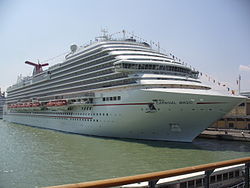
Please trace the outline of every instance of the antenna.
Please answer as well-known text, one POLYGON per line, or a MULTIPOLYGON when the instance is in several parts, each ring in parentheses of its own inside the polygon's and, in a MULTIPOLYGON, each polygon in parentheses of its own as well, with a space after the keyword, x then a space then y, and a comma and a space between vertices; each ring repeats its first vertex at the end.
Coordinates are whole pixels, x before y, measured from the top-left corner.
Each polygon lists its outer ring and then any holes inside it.
POLYGON ((238 82, 239 90, 238 88, 239 92, 238 90, 240 96, 241 84, 241 75, 239 75, 238 82))
POLYGON ((104 37, 107 37, 107 33, 108 33, 107 29, 101 29, 101 33, 102 32, 104 37))
POLYGON ((125 36, 126 32, 125 30, 122 30, 123 36, 124 41, 125 40, 125 36))

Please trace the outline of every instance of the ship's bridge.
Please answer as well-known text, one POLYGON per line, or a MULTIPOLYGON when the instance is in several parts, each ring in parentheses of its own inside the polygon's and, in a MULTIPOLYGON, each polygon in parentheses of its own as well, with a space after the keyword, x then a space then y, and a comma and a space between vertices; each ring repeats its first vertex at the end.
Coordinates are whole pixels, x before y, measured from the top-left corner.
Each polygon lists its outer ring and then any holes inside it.
POLYGON ((131 59, 129 60, 120 60, 114 63, 115 69, 118 72, 122 72, 141 73, 151 73, 156 74, 175 75, 180 76, 193 78, 196 79, 198 78, 199 72, 191 69, 182 65, 168 62, 158 61, 154 61, 140 60, 136 59, 132 60, 131 59))

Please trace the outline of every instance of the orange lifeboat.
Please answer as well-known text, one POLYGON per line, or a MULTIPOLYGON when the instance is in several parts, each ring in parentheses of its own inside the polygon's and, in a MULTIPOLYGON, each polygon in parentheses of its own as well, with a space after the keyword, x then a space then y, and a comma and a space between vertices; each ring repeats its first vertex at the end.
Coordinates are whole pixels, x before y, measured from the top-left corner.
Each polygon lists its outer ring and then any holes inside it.
POLYGON ((62 106, 67 105, 67 101, 65 100, 59 100, 61 101, 57 101, 55 105, 56 106, 62 106))
POLYGON ((23 106, 22 104, 18 104, 17 103, 16 108, 19 108, 23 106))
POLYGON ((55 106, 55 102, 53 101, 51 101, 47 103, 47 105, 48 107, 55 106))
POLYGON ((41 105, 40 102, 36 102, 32 104, 32 107, 39 107, 41 105))

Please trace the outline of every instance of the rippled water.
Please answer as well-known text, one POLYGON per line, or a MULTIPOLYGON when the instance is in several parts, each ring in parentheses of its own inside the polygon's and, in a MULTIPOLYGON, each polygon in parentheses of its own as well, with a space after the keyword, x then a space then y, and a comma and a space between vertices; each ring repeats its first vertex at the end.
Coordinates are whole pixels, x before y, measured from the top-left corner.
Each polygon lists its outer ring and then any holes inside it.
POLYGON ((189 166, 224 160, 250 156, 250 143, 245 142, 223 141, 204 139, 197 139, 192 143, 178 143, 170 142, 148 141, 112 139, 95 137, 91 137, 73 134, 67 134, 59 132, 9 123, 0 120, 0 188, 7 188, 11 187, 20 188, 28 188, 62 184, 82 182, 92 180, 124 176, 189 166))

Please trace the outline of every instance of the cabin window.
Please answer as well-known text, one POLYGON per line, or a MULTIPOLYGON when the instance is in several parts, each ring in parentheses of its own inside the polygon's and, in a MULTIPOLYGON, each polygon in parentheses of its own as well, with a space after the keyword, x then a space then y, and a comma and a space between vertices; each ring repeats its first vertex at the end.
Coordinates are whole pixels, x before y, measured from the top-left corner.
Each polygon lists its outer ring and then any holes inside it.
POLYGON ((187 186, 186 182, 182 182, 180 185, 180 188, 187 188, 187 186))
POLYGON ((234 128, 234 123, 229 123, 229 128, 234 128))
POLYGON ((188 188, 194 188, 194 180, 190 180, 192 181, 188 181, 188 188))
POLYGON ((202 179, 197 179, 196 182, 196 187, 201 187, 202 185, 202 179))
POLYGON ((222 175, 220 174, 218 175, 217 176, 217 182, 223 181, 222 180, 222 175))
POLYGON ((210 182, 213 183, 215 183, 215 176, 211 176, 210 178, 210 182))
POLYGON ((233 172, 229 172, 229 179, 232 179, 234 177, 233 172))
POLYGON ((239 177, 239 170, 238 170, 236 171, 235 172, 235 177, 239 177))
POLYGON ((223 180, 228 180, 228 173, 224 173, 223 176, 223 180))

